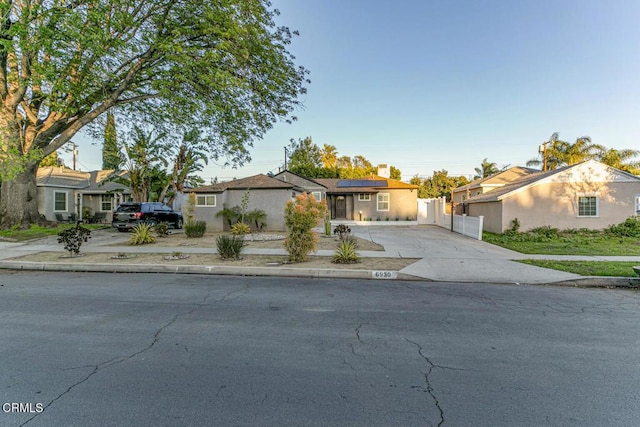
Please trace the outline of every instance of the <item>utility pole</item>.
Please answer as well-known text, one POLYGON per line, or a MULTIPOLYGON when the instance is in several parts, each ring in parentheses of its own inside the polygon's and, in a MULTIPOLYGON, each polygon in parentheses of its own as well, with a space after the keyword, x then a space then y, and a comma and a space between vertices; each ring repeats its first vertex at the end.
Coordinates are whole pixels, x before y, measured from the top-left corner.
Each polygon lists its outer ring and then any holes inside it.
POLYGON ((543 154, 543 171, 547 171, 547 144, 549 144, 549 141, 545 141, 539 148, 539 152, 543 154))
POLYGON ((287 165, 288 151, 286 145, 284 148, 285 157, 284 158, 284 170, 287 170, 287 165))

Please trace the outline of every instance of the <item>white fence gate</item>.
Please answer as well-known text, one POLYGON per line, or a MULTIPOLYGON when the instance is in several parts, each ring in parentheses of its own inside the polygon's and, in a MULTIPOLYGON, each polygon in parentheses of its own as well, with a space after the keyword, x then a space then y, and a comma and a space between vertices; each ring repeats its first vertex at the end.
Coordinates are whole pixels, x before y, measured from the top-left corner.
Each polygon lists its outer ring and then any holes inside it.
MULTIPOLYGON (((446 199, 443 197, 440 198, 426 199, 418 199, 418 224, 431 224, 446 228, 451 230, 452 226, 451 214, 446 214, 446 199)), ((484 217, 471 217, 464 214, 462 215, 453 215, 453 231, 458 233, 482 241, 483 221, 484 217)))

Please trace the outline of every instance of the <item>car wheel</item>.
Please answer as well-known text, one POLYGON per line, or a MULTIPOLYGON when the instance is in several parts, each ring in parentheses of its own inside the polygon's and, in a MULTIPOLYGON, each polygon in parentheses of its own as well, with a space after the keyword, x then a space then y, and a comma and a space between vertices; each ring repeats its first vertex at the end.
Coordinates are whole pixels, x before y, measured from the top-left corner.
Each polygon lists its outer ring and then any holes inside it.
POLYGON ((116 229, 120 232, 126 232, 129 231, 125 228, 118 228, 116 229))
POLYGON ((182 229, 183 227, 183 219, 181 218, 179 218, 174 225, 176 229, 182 229))
POLYGON ((154 227, 157 226, 158 223, 157 222, 155 219, 150 219, 146 221, 146 224, 150 226, 150 227, 154 227))

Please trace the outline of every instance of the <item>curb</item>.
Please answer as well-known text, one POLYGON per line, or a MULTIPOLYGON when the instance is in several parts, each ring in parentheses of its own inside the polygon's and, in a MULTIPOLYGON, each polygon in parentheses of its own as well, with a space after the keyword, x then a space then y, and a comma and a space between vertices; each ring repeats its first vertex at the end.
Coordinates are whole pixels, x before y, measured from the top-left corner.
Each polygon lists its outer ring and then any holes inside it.
POLYGON ((305 268, 277 267, 247 267, 237 266, 173 265, 143 264, 128 264, 124 265, 112 264, 84 264, 0 261, 0 269, 11 270, 36 271, 98 272, 127 273, 160 273, 183 274, 228 275, 264 277, 268 276, 314 278, 329 278, 387 280, 432 281, 427 279, 395 271, 388 275, 381 275, 372 270, 305 268))

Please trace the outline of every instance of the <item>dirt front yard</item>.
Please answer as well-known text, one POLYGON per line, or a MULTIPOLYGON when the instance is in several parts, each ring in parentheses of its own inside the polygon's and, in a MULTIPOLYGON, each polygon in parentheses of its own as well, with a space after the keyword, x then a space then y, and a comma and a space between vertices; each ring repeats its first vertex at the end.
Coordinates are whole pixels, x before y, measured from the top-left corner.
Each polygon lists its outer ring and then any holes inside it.
MULTIPOLYGON (((144 246, 174 247, 216 248, 216 239, 221 235, 229 235, 229 233, 206 233, 202 238, 188 238, 184 233, 174 233, 165 237, 157 238, 156 243, 144 246)), ((260 233, 246 236, 246 248, 254 248, 283 249, 286 233, 260 233)), ((339 241, 336 236, 327 237, 323 235, 319 235, 318 240, 318 250, 333 250, 337 249, 339 241)), ((382 251, 385 249, 381 245, 365 239, 354 237, 357 243, 358 250, 375 251, 382 251)), ((120 242, 117 246, 123 246, 120 242)))
POLYGON ((300 263, 289 263, 286 256, 280 255, 243 255, 241 260, 223 260, 216 254, 193 254, 177 253, 171 254, 149 253, 140 253, 134 254, 124 251, 121 258, 118 253, 84 253, 77 257, 69 257, 66 253, 58 252, 41 252, 13 258, 10 260, 19 261, 57 263, 98 264, 139 264, 143 265, 158 264, 221 266, 237 266, 260 267, 268 268, 274 266, 286 266, 294 268, 317 268, 397 271, 417 261, 417 259, 407 258, 361 258, 361 263, 351 264, 335 264, 331 262, 331 257, 315 256, 310 256, 308 261, 300 263))

